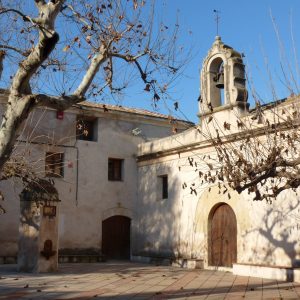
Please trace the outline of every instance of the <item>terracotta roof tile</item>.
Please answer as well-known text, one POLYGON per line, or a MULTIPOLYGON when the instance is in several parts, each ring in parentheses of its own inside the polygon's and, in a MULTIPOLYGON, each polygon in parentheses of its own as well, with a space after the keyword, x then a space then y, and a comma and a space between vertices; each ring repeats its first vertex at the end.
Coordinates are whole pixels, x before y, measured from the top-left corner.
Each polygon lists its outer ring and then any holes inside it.
MULTIPOLYGON (((88 101, 84 101, 74 105, 74 107, 85 107, 90 108, 101 109, 104 111, 113 111, 120 112, 129 113, 146 116, 157 118, 166 119, 171 119, 182 122, 187 124, 194 125, 194 123, 192 122, 181 119, 174 118, 169 115, 162 114, 157 112, 153 112, 148 110, 136 108, 126 107, 119 105, 114 105, 99 103, 88 101)), ((0 94, 6 95, 9 91, 2 89, 0 89, 0 94)))
MULTIPOLYGON (((121 112, 130 113, 147 116, 165 119, 170 119, 170 116, 168 115, 163 114, 155 112, 152 112, 148 110, 135 108, 120 106, 122 105, 114 105, 99 103, 87 101, 83 101, 74 106, 82 106, 86 107, 102 109, 104 111, 116 111, 121 112)), ((193 123, 183 120, 178 120, 180 121, 188 123, 193 123)))

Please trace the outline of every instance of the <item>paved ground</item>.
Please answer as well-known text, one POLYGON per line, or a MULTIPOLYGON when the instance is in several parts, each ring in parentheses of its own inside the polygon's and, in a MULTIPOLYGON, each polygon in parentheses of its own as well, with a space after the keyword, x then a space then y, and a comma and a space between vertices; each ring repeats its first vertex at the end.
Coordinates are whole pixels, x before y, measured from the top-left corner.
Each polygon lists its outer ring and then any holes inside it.
POLYGON ((300 284, 281 282, 256 278, 236 276, 228 272, 201 270, 190 270, 168 267, 119 262, 88 264, 62 264, 58 273, 52 274, 27 274, 15 272, 15 266, 7 265, 0 266, 0 299, 18 299, 22 300, 37 299, 72 299, 76 300, 93 299, 115 299, 119 300, 132 299, 136 300, 149 299, 205 299, 209 300, 224 299, 230 300, 243 299, 300 299, 300 284))

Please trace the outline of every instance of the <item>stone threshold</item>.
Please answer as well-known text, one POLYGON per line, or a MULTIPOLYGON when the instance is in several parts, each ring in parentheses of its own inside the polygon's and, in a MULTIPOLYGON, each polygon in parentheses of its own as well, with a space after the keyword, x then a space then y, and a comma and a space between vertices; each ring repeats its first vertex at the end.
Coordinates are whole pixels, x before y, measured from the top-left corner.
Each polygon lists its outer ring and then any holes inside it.
POLYGON ((232 267, 233 274, 241 276, 245 276, 258 277, 268 279, 272 279, 282 281, 300 282, 300 268, 296 268, 280 266, 270 266, 254 264, 247 264, 237 263, 233 265, 233 269, 232 267))
POLYGON ((232 273, 233 271, 234 270, 230 267, 220 266, 205 266, 206 271, 207 270, 218 271, 228 272, 232 273))

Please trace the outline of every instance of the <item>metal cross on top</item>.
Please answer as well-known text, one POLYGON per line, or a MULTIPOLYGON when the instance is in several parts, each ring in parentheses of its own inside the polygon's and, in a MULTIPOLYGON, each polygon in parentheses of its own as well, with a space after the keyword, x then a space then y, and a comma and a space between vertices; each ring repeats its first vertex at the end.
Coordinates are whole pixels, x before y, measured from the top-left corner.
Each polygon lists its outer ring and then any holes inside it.
POLYGON ((219 34, 219 29, 220 17, 221 19, 220 15, 220 11, 218 10, 214 10, 213 13, 214 11, 216 24, 217 30, 217 37, 219 34))

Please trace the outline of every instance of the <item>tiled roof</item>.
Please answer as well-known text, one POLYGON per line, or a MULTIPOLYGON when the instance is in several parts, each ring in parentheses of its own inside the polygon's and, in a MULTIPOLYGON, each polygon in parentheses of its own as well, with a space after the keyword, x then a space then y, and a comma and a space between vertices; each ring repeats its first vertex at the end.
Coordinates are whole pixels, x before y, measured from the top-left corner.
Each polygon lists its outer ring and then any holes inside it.
MULTIPOLYGON (((82 107, 99 109, 104 111, 105 112, 113 111, 118 112, 128 113, 151 117, 155 118, 166 119, 170 120, 170 119, 182 122, 187 124, 194 125, 194 123, 192 122, 172 117, 169 115, 162 114, 157 112, 153 112, 148 110, 135 108, 120 106, 122 105, 114 105, 99 103, 88 101, 84 101, 74 105, 74 107, 82 107)), ((2 94, 4 95, 8 93, 8 91, 0 88, 0 95, 2 94)))
MULTIPOLYGON (((150 110, 141 109, 126 107, 119 105, 120 106, 116 105, 105 104, 87 101, 83 101, 75 105, 77 108, 77 106, 91 108, 101 109, 105 112, 114 111, 127 113, 131 113, 140 115, 158 118, 166 119, 170 119, 170 116, 164 114, 148 111, 150 110)), ((183 120, 178 120, 180 121, 193 124, 191 122, 183 120)))

